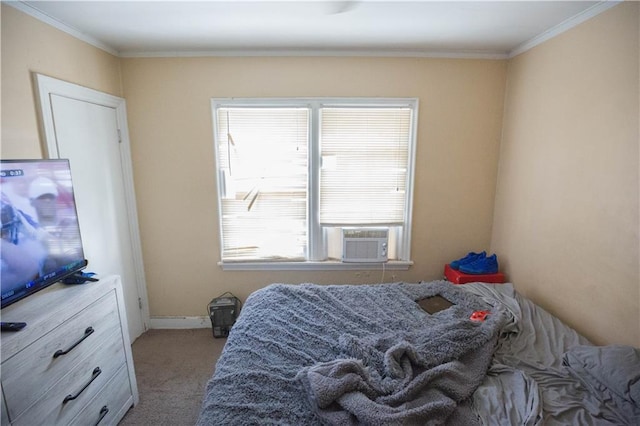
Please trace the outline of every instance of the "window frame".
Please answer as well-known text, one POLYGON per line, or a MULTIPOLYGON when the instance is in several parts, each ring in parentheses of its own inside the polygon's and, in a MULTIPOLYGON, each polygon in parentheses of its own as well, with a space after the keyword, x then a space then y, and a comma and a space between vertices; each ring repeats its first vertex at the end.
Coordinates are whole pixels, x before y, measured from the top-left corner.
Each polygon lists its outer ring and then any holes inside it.
POLYGON ((418 98, 342 97, 329 97, 307 98, 294 97, 290 98, 211 98, 211 109, 213 125, 214 169, 216 179, 219 239, 220 253, 222 253, 222 205, 220 196, 223 190, 218 167, 219 158, 216 136, 219 130, 217 115, 218 108, 275 107, 309 108, 308 185, 308 252, 306 261, 230 260, 219 260, 218 264, 224 270, 367 270, 407 270, 413 263, 410 255, 415 173, 415 165, 419 103, 418 98), (402 228, 401 243, 397 246, 398 260, 390 260, 384 263, 344 263, 338 260, 323 260, 327 253, 326 233, 321 225, 319 216, 321 151, 320 142, 320 109, 331 107, 355 107, 364 108, 368 107, 411 108, 412 118, 408 151, 407 178, 404 223, 402 228))

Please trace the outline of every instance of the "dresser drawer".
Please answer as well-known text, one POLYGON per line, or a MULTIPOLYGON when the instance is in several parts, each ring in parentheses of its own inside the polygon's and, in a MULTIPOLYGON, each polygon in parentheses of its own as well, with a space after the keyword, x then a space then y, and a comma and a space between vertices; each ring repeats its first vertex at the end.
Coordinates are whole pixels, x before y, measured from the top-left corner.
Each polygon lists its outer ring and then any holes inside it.
POLYGON ((79 425, 107 425, 116 424, 120 416, 118 416, 119 412, 128 409, 133 403, 133 399, 126 366, 122 366, 116 374, 86 407, 71 421, 70 426, 79 425))
POLYGON ((2 309, 2 321, 23 321, 28 325, 18 333, 1 332, 1 350, 0 425, 22 426, 85 424, 93 424, 99 420, 101 407, 107 406, 106 413, 100 424, 116 425, 130 407, 138 403, 138 394, 132 357, 121 281, 117 275, 101 277, 99 282, 82 285, 55 284, 30 297, 2 309))
POLYGON ((13 425, 21 425, 28 426, 41 425, 68 424, 83 408, 105 386, 121 367, 126 366, 126 359, 122 344, 122 339, 118 332, 114 332, 100 345, 86 357, 81 360, 58 381, 37 401, 16 418, 10 413, 13 420, 13 425))
POLYGON ((109 339, 110 346, 123 353, 123 343, 119 323, 115 294, 110 292, 90 306, 3 363, 2 368, 2 381, 4 394, 9 410, 10 417, 14 419, 35 402, 73 369, 79 365, 103 343, 109 339), (70 350, 66 354, 54 357, 55 352, 70 350), (87 332, 90 326, 93 332, 87 332))

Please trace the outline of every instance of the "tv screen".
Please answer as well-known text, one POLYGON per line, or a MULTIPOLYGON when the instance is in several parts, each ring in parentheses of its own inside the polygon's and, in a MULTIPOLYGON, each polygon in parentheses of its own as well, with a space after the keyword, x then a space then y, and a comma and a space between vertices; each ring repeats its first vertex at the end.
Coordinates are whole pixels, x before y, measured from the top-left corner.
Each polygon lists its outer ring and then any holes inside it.
POLYGON ((2 223, 0 256, 1 260, 1 308, 7 306, 77 272, 86 267, 74 195, 69 161, 64 159, 53 160, 0 160, 1 218, 2 223))

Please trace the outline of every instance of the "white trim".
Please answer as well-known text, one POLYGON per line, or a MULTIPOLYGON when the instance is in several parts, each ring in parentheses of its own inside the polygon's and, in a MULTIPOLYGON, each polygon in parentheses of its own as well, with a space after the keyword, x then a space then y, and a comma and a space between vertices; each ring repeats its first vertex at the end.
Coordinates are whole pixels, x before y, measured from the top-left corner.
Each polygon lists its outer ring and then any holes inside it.
POLYGON ((211 103, 212 109, 223 107, 272 107, 276 105, 280 107, 331 107, 338 106, 342 107, 349 106, 365 107, 369 106, 374 107, 412 107, 417 106, 418 98, 412 97, 400 98, 388 97, 313 97, 309 98, 305 97, 276 97, 254 98, 228 98, 212 98, 211 103))
POLYGON ((148 329, 149 317, 149 307, 142 253, 135 194, 133 183, 133 172, 130 143, 127 120, 126 103, 125 99, 92 89, 46 76, 41 74, 33 73, 32 77, 36 88, 36 102, 41 132, 44 143, 44 153, 46 158, 59 158, 53 115, 50 98, 53 94, 77 100, 113 108, 116 113, 117 124, 120 129, 121 145, 120 149, 127 214, 130 226, 131 241, 136 280, 136 289, 142 305, 141 314, 143 332, 148 329))
POLYGON ((150 316, 142 250, 140 230, 138 219, 137 202, 134 185, 133 165, 131 155, 131 148, 128 127, 126 104, 125 100, 123 99, 116 111, 117 121, 120 133, 120 143, 121 147, 120 152, 124 185, 125 198, 127 209, 128 220, 131 237, 130 243, 132 247, 132 252, 135 271, 139 302, 142 312, 143 327, 146 331, 150 316))
POLYGON ((43 22, 76 38, 115 56, 119 56, 119 52, 115 49, 95 38, 83 33, 80 31, 63 23, 41 11, 30 4, 25 3, 22 1, 2 1, 2 2, 43 22))
POLYGON ((205 316, 195 316, 191 317, 181 316, 165 316, 161 317, 150 317, 150 329, 188 329, 211 328, 211 322, 209 317, 205 316))
POLYGON ((411 57, 465 59, 492 59, 496 60, 508 58, 508 53, 501 51, 432 51, 428 50, 422 51, 392 50, 286 50, 264 49, 266 50, 217 50, 195 51, 162 51, 152 52, 144 51, 122 52, 118 56, 126 58, 203 57, 411 57))
POLYGON ((325 261, 277 262, 218 262, 218 265, 225 271, 241 271, 258 270, 263 271, 267 270, 274 271, 280 271, 303 270, 307 271, 312 270, 377 270, 383 271, 392 270, 407 270, 413 265, 413 261, 391 261, 383 263, 345 263, 338 261, 325 261))
POLYGON ((321 112, 320 108, 310 108, 309 144, 308 157, 309 158, 308 193, 308 207, 307 216, 309 241, 307 258, 311 261, 321 261, 327 257, 326 233, 320 223, 320 178, 321 160, 320 133, 321 112))
POLYGON ((599 2, 599 3, 568 19, 548 30, 534 37, 511 50, 508 55, 508 58, 512 58, 531 49, 536 46, 559 35, 564 32, 621 3, 624 0, 607 0, 599 2))
POLYGON ((413 233, 413 225, 412 221, 413 215, 413 201, 415 189, 415 174, 417 149, 418 129, 419 99, 415 97, 415 104, 413 109, 412 126, 412 136, 409 155, 409 170, 406 187, 408 191, 405 208, 406 214, 405 223, 402 229, 402 250, 399 254, 402 259, 411 259, 411 237, 413 233))

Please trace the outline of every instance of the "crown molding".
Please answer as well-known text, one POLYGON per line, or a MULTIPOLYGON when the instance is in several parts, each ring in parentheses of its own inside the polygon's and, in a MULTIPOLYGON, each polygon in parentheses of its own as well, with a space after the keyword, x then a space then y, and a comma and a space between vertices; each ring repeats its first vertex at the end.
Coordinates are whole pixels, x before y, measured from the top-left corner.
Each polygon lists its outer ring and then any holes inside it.
POLYGON ((21 1, 3 1, 1 2, 29 15, 74 37, 115 56, 120 56, 119 52, 101 41, 81 32, 50 16, 37 9, 32 6, 21 1))
POLYGON ((555 37, 609 9, 623 2, 623 0, 605 0, 568 19, 546 31, 536 36, 521 44, 509 52, 508 58, 512 58, 523 53, 544 42, 555 37))
POLYGON ((174 57, 397 57, 471 59, 507 59, 509 55, 505 52, 445 51, 415 51, 393 50, 279 50, 265 49, 263 50, 220 50, 190 51, 122 52, 119 56, 125 58, 151 58, 174 57))

